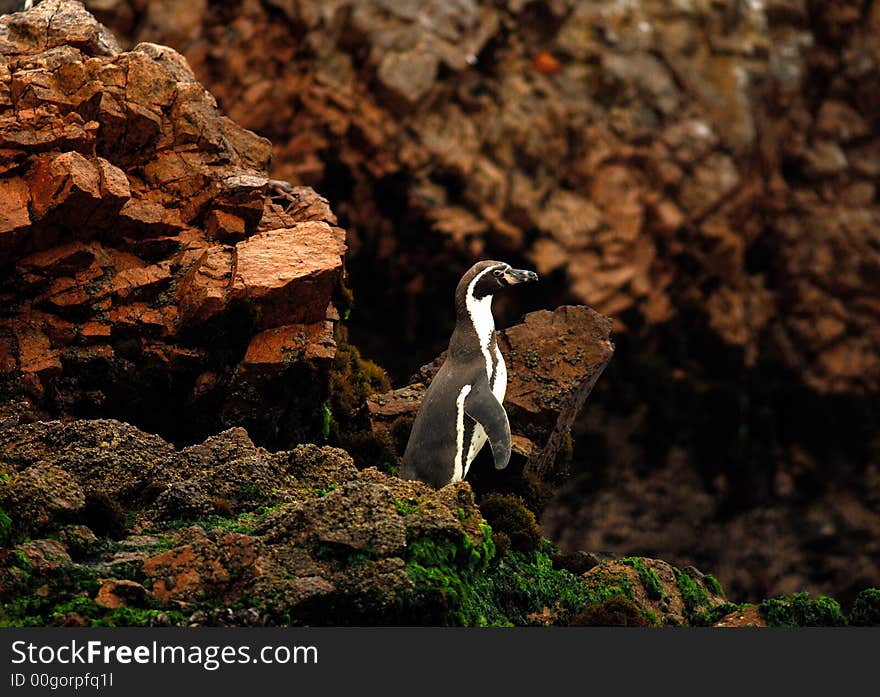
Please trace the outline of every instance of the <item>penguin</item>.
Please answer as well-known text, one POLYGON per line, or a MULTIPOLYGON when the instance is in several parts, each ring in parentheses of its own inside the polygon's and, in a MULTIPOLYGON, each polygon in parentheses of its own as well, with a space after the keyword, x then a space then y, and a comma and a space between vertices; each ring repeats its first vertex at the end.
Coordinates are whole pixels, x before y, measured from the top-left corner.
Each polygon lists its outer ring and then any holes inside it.
POLYGON ((510 286, 539 280, 536 272, 512 268, 508 263, 496 261, 480 261, 470 268, 458 283, 455 294, 456 325, 451 337, 445 362, 433 379, 421 403, 404 453, 401 478, 423 481, 437 488, 465 479, 472 462, 488 439, 496 468, 504 469, 510 460, 511 440, 508 418, 502 405, 507 385, 507 369, 496 341, 491 305, 495 292, 510 286))

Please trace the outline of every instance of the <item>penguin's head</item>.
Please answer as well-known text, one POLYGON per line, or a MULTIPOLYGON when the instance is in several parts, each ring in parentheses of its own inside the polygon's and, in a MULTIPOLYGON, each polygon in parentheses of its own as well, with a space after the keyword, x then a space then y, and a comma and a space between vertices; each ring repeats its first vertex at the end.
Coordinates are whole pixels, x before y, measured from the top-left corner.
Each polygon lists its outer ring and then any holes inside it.
POLYGON ((466 272, 459 283, 456 294, 460 298, 470 295, 476 300, 480 300, 504 288, 517 284, 538 281, 538 276, 534 271, 513 268, 505 262, 487 260, 476 263, 466 272))

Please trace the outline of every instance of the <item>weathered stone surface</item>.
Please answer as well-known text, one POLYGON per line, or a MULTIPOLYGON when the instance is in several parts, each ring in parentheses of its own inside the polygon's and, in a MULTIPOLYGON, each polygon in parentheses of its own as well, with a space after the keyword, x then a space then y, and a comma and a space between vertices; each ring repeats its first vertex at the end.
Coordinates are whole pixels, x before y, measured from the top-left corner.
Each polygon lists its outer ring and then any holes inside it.
MULTIPOLYGON (((17 556, 0 546, 0 602, 5 603, 33 592, 18 566, 23 558, 44 584, 38 592, 55 603, 72 591, 85 604, 78 579, 101 584, 88 592, 98 612, 161 605, 176 612, 196 608, 218 609, 254 602, 276 623, 297 624, 353 623, 364 617, 398 618, 415 587, 405 565, 415 541, 472 551, 475 545, 491 545, 469 486, 463 483, 437 491, 419 482, 407 482, 374 469, 358 471, 345 451, 303 444, 288 452, 272 453, 254 446, 243 429, 232 429, 178 451, 156 437, 115 421, 73 421, 63 424, 56 422, 9 425, 0 432, 0 459, 10 470, 10 483, 0 486, 22 494, 35 470, 50 471, 94 494, 82 515, 93 517, 115 506, 139 512, 126 520, 116 542, 106 539, 88 549, 88 562, 75 562, 89 545, 83 526, 64 525, 58 540, 31 540, 15 548, 17 556), (180 519, 198 520, 191 526, 179 527, 180 519)), ((260 623, 260 619, 192 615, 192 624, 260 623)), ((16 507, 12 533, 22 532, 16 507)), ((65 616, 51 621, 68 623, 76 619, 65 616)))
MULTIPOLYGON (((327 312, 340 287, 346 242, 325 200, 306 187, 271 189, 267 171, 272 152, 268 141, 245 130, 219 112, 215 99, 198 83, 185 58, 168 47, 144 43, 122 53, 112 36, 75 0, 45 0, 28 12, 0 17, 0 195, 4 203, 0 217, 0 262, 12 266, 0 329, 0 380, 7 391, 28 393, 57 415, 76 409, 149 420, 169 407, 182 409, 190 394, 217 403, 234 396, 228 389, 246 352, 250 336, 274 329, 288 337, 256 356, 252 353, 266 378, 277 377, 295 360, 331 359, 335 351, 333 332, 337 316, 327 312), (297 334, 284 328, 305 325, 297 334), (214 379, 198 381, 208 371, 214 379)), ((249 406, 229 405, 213 413, 244 413, 249 406)), ((171 433, 186 422, 171 418, 165 429, 171 433)))
POLYGON ((94 601, 96 605, 110 609, 114 609, 131 604, 136 606, 140 604, 151 595, 141 584, 134 581, 124 579, 120 580, 111 579, 104 582, 99 589, 94 601))
POLYGON ((309 325, 289 325, 267 330, 256 335, 252 338, 242 362, 242 367, 274 366, 288 364, 304 357, 309 360, 332 358, 335 352, 335 342, 333 336, 333 326, 331 322, 325 321, 309 325))
POLYGON ((73 518, 84 506, 85 500, 83 490, 73 477, 66 471, 43 460, 39 460, 25 469, 12 475, 6 483, 0 486, 0 507, 16 518, 16 524, 22 530, 32 533, 44 528, 53 521, 73 518))
POLYGON ((342 268, 345 240, 345 232, 322 222, 305 222, 294 227, 259 233, 236 245, 235 270, 231 291, 231 299, 247 300, 258 308, 260 314, 259 327, 277 326, 282 323, 308 323, 324 319, 331 294, 342 268))
POLYGON ((766 621, 761 616, 759 612, 759 606, 755 605, 750 605, 742 609, 736 610, 726 615, 713 625, 715 627, 727 628, 734 627, 767 627, 766 621))

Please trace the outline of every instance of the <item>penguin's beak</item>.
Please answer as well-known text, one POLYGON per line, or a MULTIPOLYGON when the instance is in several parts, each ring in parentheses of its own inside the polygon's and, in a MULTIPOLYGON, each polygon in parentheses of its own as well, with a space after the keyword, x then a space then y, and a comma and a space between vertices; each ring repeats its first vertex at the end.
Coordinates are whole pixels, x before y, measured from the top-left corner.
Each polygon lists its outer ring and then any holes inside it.
POLYGON ((531 282, 535 282, 538 280, 538 276, 535 272, 528 270, 517 269, 509 268, 504 275, 505 281, 510 285, 531 282))

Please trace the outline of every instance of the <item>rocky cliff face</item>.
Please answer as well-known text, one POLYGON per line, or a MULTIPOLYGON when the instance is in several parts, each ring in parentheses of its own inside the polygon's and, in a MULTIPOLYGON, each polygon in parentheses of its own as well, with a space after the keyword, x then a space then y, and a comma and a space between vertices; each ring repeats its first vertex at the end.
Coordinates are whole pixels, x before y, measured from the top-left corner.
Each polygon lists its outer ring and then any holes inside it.
MULTIPOLYGON (((163 45, 141 44, 123 53, 113 36, 76 3, 44 2, 33 10, 0 19, 0 141, 3 151, 0 261, 6 270, 0 293, 5 315, 0 332, 0 375, 8 392, 21 389, 52 413, 109 414, 146 423, 175 437, 190 438, 230 421, 268 427, 259 394, 282 375, 298 370, 316 374, 314 395, 304 391, 299 413, 320 412, 322 375, 335 354, 334 327, 342 278, 346 238, 324 200, 309 188, 274 189, 267 175, 272 146, 219 112, 213 97, 202 87, 181 55, 163 45)), ((320 433, 319 425, 300 418, 300 435, 320 433)))
MULTIPOLYGON (((395 469, 393 435, 377 427, 376 436, 358 431, 358 420, 368 423, 365 395, 388 381, 347 342, 335 301, 349 302, 342 278, 345 237, 325 202, 314 191, 267 178, 270 144, 222 116, 181 55, 158 44, 139 44, 126 53, 77 1, 47 0, 31 11, 0 18, 0 143, 4 144, 3 198, 3 392, 0 409, 0 624, 540 624, 569 622, 580 610, 610 599, 604 577, 591 581, 551 561, 552 546, 542 541, 533 513, 515 496, 496 496, 484 520, 468 483, 435 490, 366 465, 395 469), (361 438, 359 469, 345 450, 301 443, 331 439, 356 445, 361 438), (117 419, 75 419, 82 415, 123 417, 191 445, 183 448, 117 419), (266 442, 300 443, 294 449, 273 452, 254 445, 242 423, 266 442), (229 422, 240 425, 199 442, 198 434, 229 422)), ((573 420, 612 354, 609 320, 583 306, 532 314, 499 338, 510 359, 510 389, 520 429, 519 450, 538 475, 550 474, 571 455, 567 440, 573 420)), ((664 619, 627 601, 626 610, 642 623, 688 623, 677 610, 664 619)), ((707 597, 697 609, 708 614, 721 600, 707 597)))
POLYGON ((349 231, 349 265, 359 304, 352 316, 352 337, 400 381, 441 351, 451 328, 436 316, 459 272, 481 253, 534 265, 543 277, 534 305, 500 305, 500 314, 582 301, 615 318, 617 356, 594 394, 593 407, 576 428, 579 479, 546 519, 549 532, 577 547, 595 544, 623 553, 642 543, 659 555, 686 561, 698 536, 702 563, 732 569, 758 557, 755 567, 775 569, 759 582, 740 579, 742 592, 758 595, 805 585, 831 592, 846 582, 853 553, 862 578, 877 579, 878 569, 850 540, 878 538, 878 366, 880 322, 877 305, 878 156, 877 49, 880 3, 777 0, 762 3, 666 2, 518 2, 398 3, 379 0, 333 3, 248 0, 232 4, 117 0, 92 4, 126 41, 164 41, 181 51, 236 121, 272 139, 276 146, 275 176, 320 188, 349 231), (657 480, 671 482, 673 509, 649 517, 650 543, 628 526, 602 524, 607 498, 615 508, 649 498, 657 480), (818 570, 828 548, 847 549, 833 573, 818 570), (669 533, 668 520, 689 520, 691 533, 669 533), (705 537, 692 532, 706 524, 719 532, 705 537), (784 539, 778 550, 754 541, 784 539), (741 530, 733 544, 723 542, 730 529, 741 530), (690 502, 707 501, 705 518, 690 502))
MULTIPOLYGON (((617 350, 569 444, 547 439, 587 384, 571 351, 551 341, 548 355, 520 353, 515 422, 520 466, 536 453, 551 452, 578 475, 545 511, 544 531, 567 548, 646 554, 714 570, 739 599, 804 589, 854 596, 880 580, 876 542, 880 537, 877 352, 877 3, 578 2, 324 3, 247 0, 237 3, 119 0, 85 3, 116 32, 125 51, 75 3, 50 2, 0 21, 0 149, 2 301, 0 364, 6 394, 26 392, 52 414, 121 417, 179 444, 193 444, 229 425, 243 424, 257 443, 283 449, 303 440, 344 444, 359 462, 391 469, 426 372, 397 392, 351 346, 336 317, 348 315, 351 339, 390 369, 398 385, 443 349, 451 328, 442 312, 459 273, 478 255, 502 257, 543 273, 532 301, 498 303, 503 327, 521 310, 586 302, 613 317, 617 350), (527 389, 534 370, 543 389, 565 392, 549 409, 527 389), (344 250, 355 305, 342 285, 344 250), (327 196, 348 235, 344 238, 328 205, 308 185, 327 196)), ((510 351, 536 337, 527 326, 509 331, 510 351)), ((547 496, 520 489, 536 511, 547 496)))
POLYGON ((395 287, 413 294, 430 285, 436 251, 445 248, 459 261, 488 249, 527 257, 543 275, 555 273, 566 295, 633 326, 662 324, 687 309, 700 309, 717 338, 742 350, 746 366, 774 352, 808 384, 823 393, 864 393, 878 390, 877 229, 876 53, 880 11, 876 3, 731 3, 477 2, 442 3, 346 2, 246 2, 231 4, 115 1, 94 6, 131 41, 160 40, 180 49, 237 121, 273 139, 278 177, 325 186, 356 235, 355 253, 386 265, 395 287), (401 233, 419 229, 417 240, 401 233))

